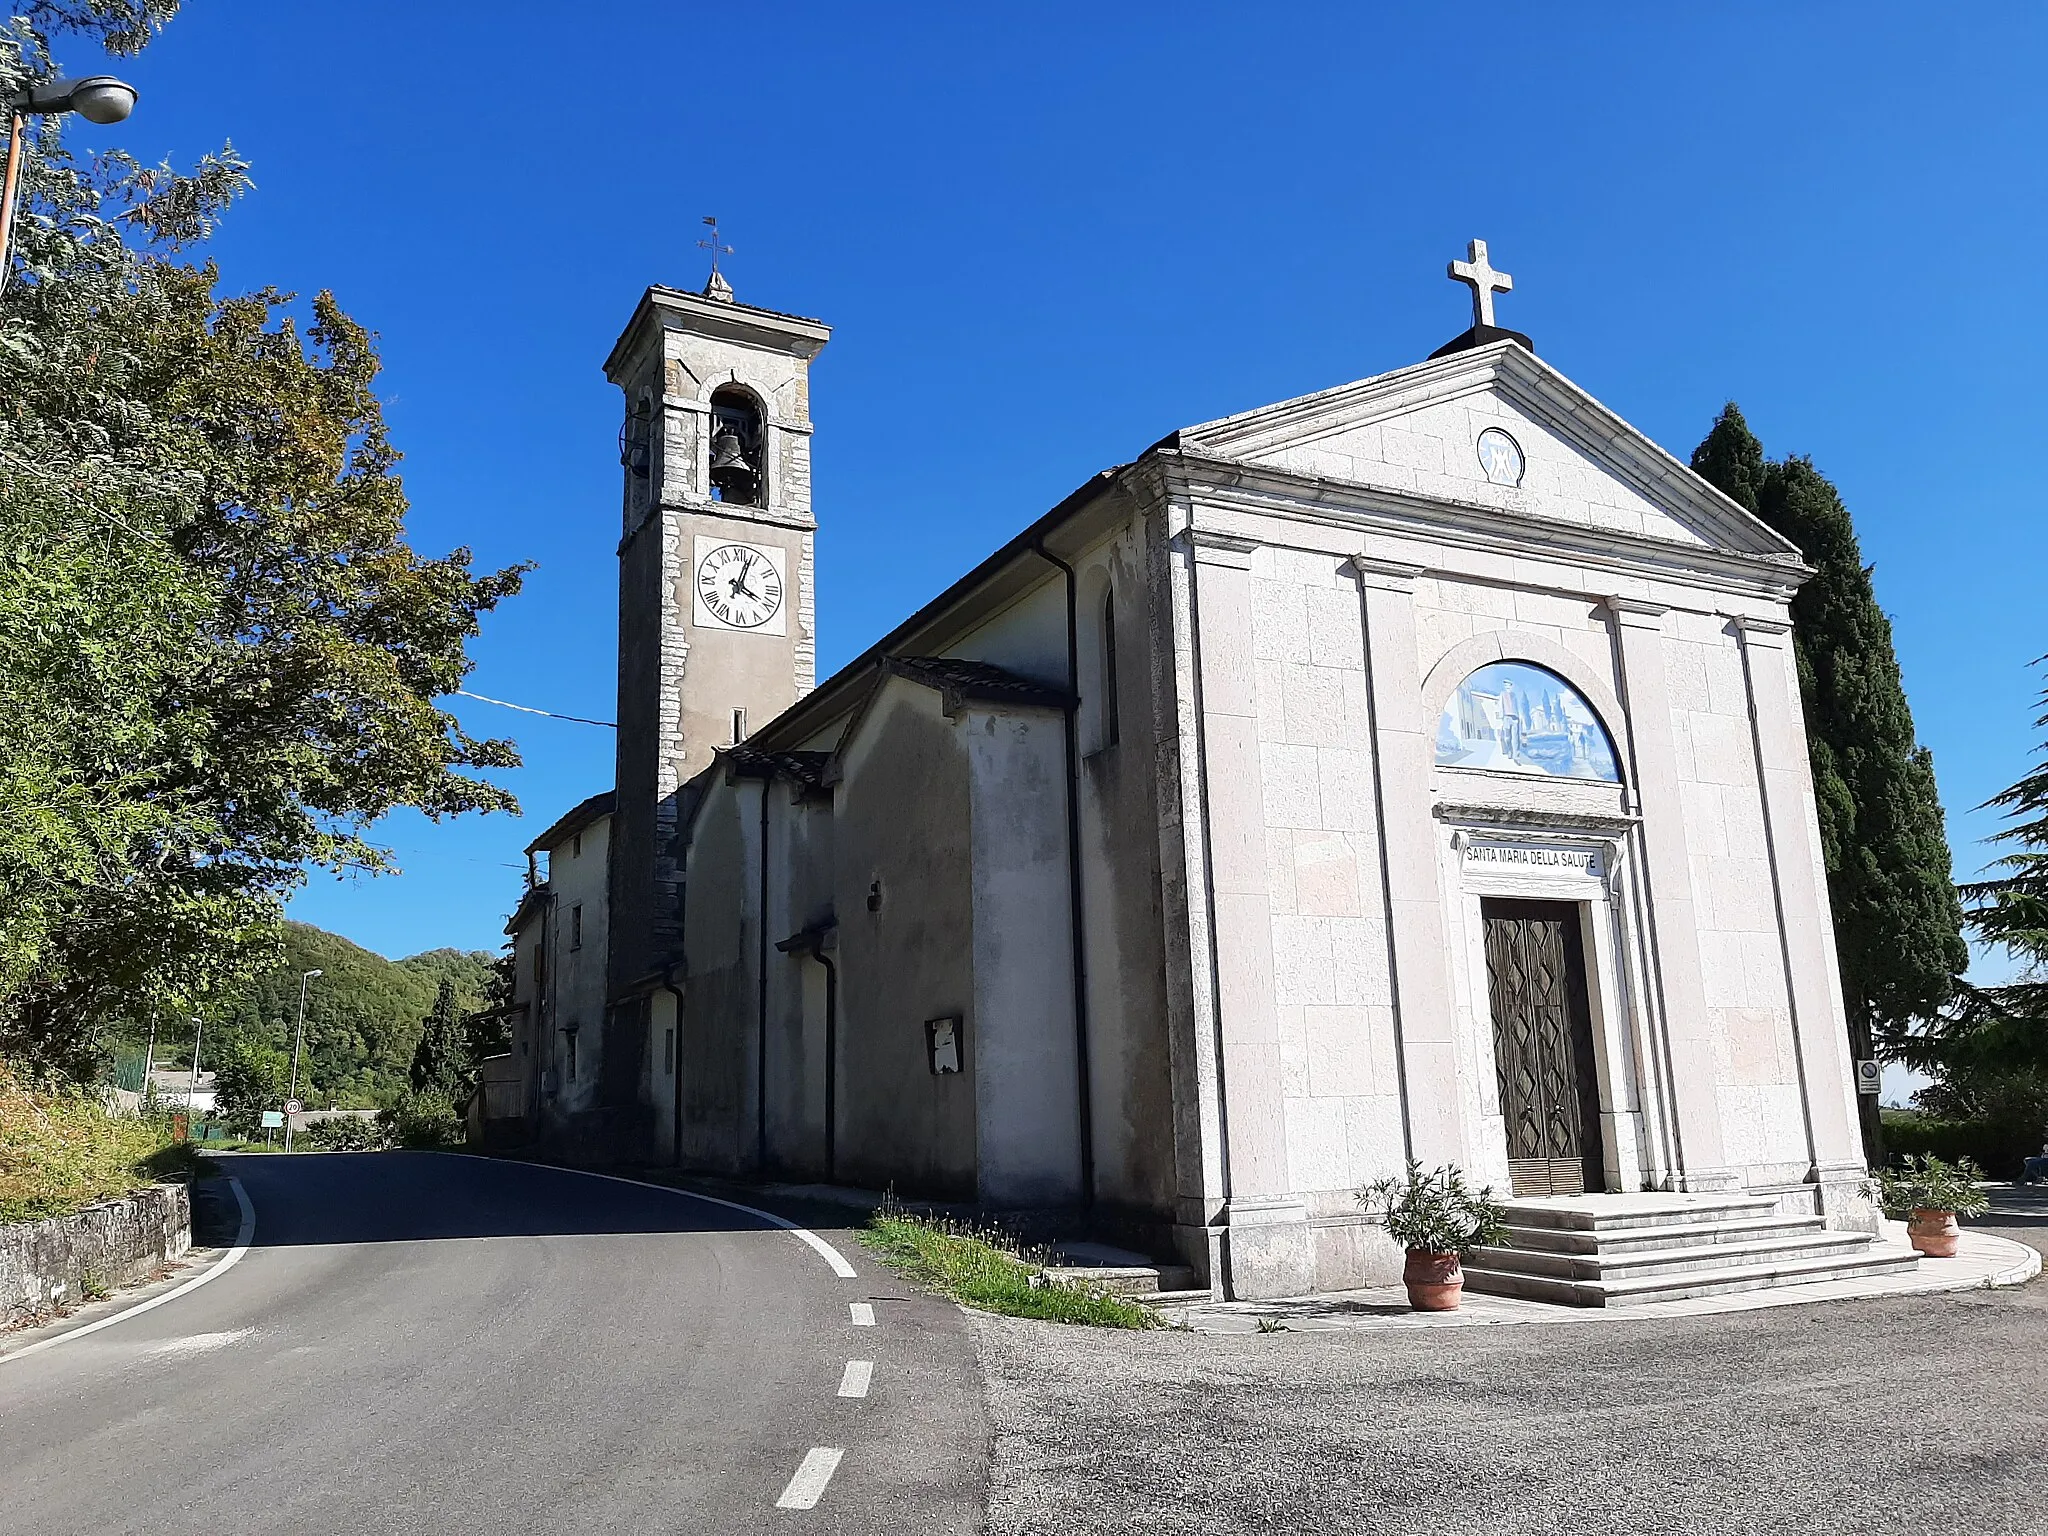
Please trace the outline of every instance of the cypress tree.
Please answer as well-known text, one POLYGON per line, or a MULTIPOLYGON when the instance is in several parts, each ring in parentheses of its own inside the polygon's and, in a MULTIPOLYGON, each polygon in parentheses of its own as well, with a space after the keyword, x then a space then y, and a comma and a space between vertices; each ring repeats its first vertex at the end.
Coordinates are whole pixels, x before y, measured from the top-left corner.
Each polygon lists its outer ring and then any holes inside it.
MULTIPOLYGON (((1918 745, 1887 618, 1877 603, 1849 513, 1834 486, 1804 457, 1770 461, 1732 401, 1692 456, 1693 469, 1795 544, 1815 572, 1791 602, 1796 657, 1851 1047, 1856 1058, 1897 1057, 1915 1023, 1929 1021, 1954 997, 1969 960, 1931 754, 1918 745)), ((1876 1165, 1883 1155, 1876 1097, 1860 1095, 1866 1156, 1876 1165)))
POLYGON ((457 1012, 453 982, 444 978, 439 984, 433 1010, 423 1022, 421 1034, 410 1067, 409 1079, 414 1093, 438 1093, 454 1099, 462 1089, 469 1066, 465 1039, 457 1012))

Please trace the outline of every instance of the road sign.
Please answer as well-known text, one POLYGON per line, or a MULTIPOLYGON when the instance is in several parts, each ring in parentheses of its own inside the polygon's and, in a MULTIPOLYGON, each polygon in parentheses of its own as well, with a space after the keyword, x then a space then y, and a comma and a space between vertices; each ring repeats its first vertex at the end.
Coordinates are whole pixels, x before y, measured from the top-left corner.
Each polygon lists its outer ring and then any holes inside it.
POLYGON ((1858 1060, 1855 1065, 1857 1089, 1860 1094, 1877 1095, 1881 1090, 1881 1065, 1875 1060, 1858 1060))
POLYGON ((261 1111, 261 1128, 268 1130, 280 1128, 284 1125, 284 1115, 278 1111, 261 1111))
POLYGON ((304 1107, 301 1101, 294 1099, 289 1099, 285 1102, 283 1112, 288 1115, 300 1114, 304 1107))

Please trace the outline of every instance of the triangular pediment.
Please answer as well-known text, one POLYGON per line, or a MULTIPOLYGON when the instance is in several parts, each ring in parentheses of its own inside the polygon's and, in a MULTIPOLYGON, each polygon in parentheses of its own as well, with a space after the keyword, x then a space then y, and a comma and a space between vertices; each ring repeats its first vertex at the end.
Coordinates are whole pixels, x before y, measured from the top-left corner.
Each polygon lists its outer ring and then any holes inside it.
POLYGON ((1500 342, 1186 429, 1177 434, 1179 446, 1192 452, 1455 506, 1471 506, 1616 534, 1778 560, 1798 556, 1795 547, 1532 353, 1513 342, 1500 342), (1490 430, 1507 434, 1522 460, 1519 484, 1503 483, 1482 458, 1480 438, 1490 430))

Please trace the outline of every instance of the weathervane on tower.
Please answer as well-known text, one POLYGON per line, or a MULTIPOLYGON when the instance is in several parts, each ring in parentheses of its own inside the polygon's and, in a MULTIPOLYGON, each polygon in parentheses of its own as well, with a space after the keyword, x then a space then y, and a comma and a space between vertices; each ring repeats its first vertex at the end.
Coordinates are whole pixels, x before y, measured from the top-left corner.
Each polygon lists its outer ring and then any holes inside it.
POLYGON ((710 238, 697 240, 698 247, 711 251, 711 270, 703 291, 703 297, 730 302, 734 300, 733 288, 720 271, 719 261, 721 256, 735 253, 731 246, 721 244, 717 216, 704 216, 701 222, 710 229, 710 238))
POLYGON ((1451 279, 1465 283, 1472 288, 1475 328, 1495 328, 1493 293, 1511 291, 1513 286, 1512 276, 1492 268, 1489 261, 1486 240, 1474 239, 1468 244, 1468 259, 1463 261, 1454 260, 1447 265, 1447 274, 1451 279))

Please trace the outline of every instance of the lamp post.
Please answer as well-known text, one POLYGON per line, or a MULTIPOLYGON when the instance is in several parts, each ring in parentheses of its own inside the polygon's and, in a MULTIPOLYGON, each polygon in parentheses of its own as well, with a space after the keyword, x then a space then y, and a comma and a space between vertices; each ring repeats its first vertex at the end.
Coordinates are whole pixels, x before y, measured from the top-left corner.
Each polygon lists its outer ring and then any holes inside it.
POLYGON ((293 1126, 289 1102, 297 1100, 297 1082, 305 1019, 308 984, 312 978, 324 975, 324 970, 315 968, 301 974, 301 990, 290 1077, 290 1086, 285 1117, 285 1149, 288 1154, 292 1150, 293 1126))
POLYGON ((21 89, 3 100, 8 119, 8 148, 4 184, 0 184, 0 289, 4 289, 11 263, 11 239, 17 198, 24 126, 27 115, 53 115, 74 111, 92 123, 111 124, 125 120, 132 111, 138 94, 134 87, 112 76, 98 75, 75 79, 63 79, 21 89))
POLYGON ((201 1040, 203 1035, 203 1019, 199 1016, 191 1016, 195 1026, 195 1041, 191 1071, 188 1080, 188 1097, 187 1106, 189 1135, 189 1124, 194 1105, 194 1098, 199 1065, 201 1040))

